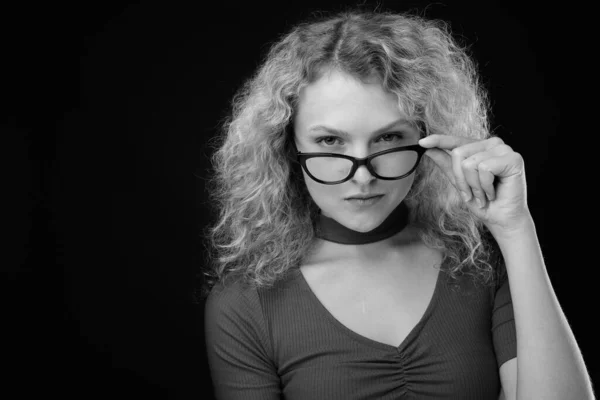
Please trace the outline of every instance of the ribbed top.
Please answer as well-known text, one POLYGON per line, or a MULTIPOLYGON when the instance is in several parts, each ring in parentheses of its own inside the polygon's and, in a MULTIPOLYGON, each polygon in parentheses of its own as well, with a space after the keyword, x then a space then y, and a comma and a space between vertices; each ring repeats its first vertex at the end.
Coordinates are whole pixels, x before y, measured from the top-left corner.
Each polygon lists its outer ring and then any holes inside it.
POLYGON ((208 360, 217 399, 271 400, 284 398, 288 400, 429 399, 449 398, 458 399, 497 400, 500 391, 499 366, 516 356, 516 335, 509 284, 506 278, 494 287, 475 285, 467 275, 450 285, 447 275, 441 267, 430 303, 420 320, 401 344, 397 347, 375 341, 355 333, 332 316, 312 291, 300 271, 296 270, 270 289, 256 289, 238 282, 225 286, 219 284, 214 287, 205 304, 205 335, 208 360))

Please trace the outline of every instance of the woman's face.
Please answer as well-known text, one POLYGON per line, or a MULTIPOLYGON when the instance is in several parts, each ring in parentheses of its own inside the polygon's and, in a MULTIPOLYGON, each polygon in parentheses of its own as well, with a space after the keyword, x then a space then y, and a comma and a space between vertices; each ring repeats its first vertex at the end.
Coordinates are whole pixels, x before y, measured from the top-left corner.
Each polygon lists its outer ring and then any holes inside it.
MULTIPOLYGON (((348 155, 358 158, 363 158, 373 153, 396 147, 418 144, 419 130, 405 120, 406 116, 399 110, 397 98, 394 94, 385 92, 379 82, 375 79, 366 84, 342 72, 333 71, 325 74, 317 81, 302 89, 294 123, 294 139, 299 152, 324 152, 348 155), (347 137, 331 132, 326 129, 347 132, 347 137), (329 137, 318 142, 322 137, 329 137)), ((372 176, 365 166, 361 166, 352 178, 341 184, 327 185, 316 182, 303 170, 304 178, 310 195, 320 209, 322 214, 335 220, 347 228, 360 232, 368 232, 379 226, 407 195, 414 180, 414 173, 400 180, 382 180, 372 176), (384 195, 374 205, 362 206, 353 201, 346 200, 349 196, 380 194, 384 195)))

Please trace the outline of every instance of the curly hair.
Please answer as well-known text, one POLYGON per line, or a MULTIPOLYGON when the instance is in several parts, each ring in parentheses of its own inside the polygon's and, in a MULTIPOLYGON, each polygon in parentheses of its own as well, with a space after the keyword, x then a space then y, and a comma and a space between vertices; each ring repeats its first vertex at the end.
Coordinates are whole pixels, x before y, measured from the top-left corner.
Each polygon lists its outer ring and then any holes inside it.
MULTIPOLYGON (((318 79, 328 71, 339 70, 364 82, 375 73, 385 90, 397 95, 399 108, 409 117, 417 119, 425 125, 427 134, 441 133, 478 139, 490 138, 487 95, 479 80, 475 63, 453 37, 446 22, 426 19, 417 15, 351 10, 347 10, 328 17, 320 17, 297 25, 271 46, 262 64, 233 97, 231 114, 222 122, 222 130, 215 140, 215 151, 211 160, 214 170, 213 178, 207 181, 210 203, 218 215, 214 224, 203 231, 204 246, 209 251, 201 295, 206 296, 217 282, 236 277, 255 287, 269 287, 293 269, 298 268, 315 243, 315 231, 319 210, 308 192, 299 166, 291 161, 293 154, 291 126, 302 88, 318 79)), ((493 284, 496 270, 489 262, 494 251, 486 228, 468 209, 449 180, 434 162, 424 157, 416 171, 414 182, 405 200, 409 210, 409 223, 416 225, 421 239, 426 245, 440 250, 452 260, 446 272, 453 278, 467 273, 485 284, 493 284)))

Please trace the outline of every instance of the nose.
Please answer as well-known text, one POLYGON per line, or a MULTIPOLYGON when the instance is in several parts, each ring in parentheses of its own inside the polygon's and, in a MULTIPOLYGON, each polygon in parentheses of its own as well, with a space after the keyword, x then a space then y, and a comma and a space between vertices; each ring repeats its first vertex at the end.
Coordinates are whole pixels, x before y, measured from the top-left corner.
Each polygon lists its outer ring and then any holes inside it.
POLYGON ((352 178, 353 181, 362 183, 367 182, 369 182, 375 179, 376 179, 369 171, 366 166, 367 165, 363 165, 358 168, 352 178))

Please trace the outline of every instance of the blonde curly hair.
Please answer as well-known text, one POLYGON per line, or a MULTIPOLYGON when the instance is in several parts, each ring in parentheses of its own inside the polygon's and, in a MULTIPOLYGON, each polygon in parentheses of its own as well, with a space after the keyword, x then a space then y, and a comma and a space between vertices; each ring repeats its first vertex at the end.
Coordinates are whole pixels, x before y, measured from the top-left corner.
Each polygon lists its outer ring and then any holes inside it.
MULTIPOLYGON (((442 21, 426 19, 417 15, 349 10, 299 24, 273 44, 258 70, 233 97, 231 113, 222 124, 222 131, 214 140, 215 151, 211 159, 214 170, 213 177, 207 181, 210 203, 218 215, 215 224, 204 229, 203 240, 208 253, 201 296, 207 296, 216 282, 226 283, 227 278, 241 278, 243 282, 258 287, 269 287, 293 269, 298 268, 315 243, 315 224, 320 211, 309 194, 298 165, 290 161, 294 154, 290 127, 302 88, 318 79, 325 71, 337 69, 364 81, 374 73, 380 78, 384 89, 397 95, 402 113, 423 122, 428 134, 440 133, 479 139, 489 139, 487 94, 479 82, 474 62, 451 35, 448 24, 442 21)), ((452 260, 447 270, 452 279, 467 273, 485 284, 494 284, 495 269, 489 262, 494 251, 491 237, 483 225, 466 207, 455 188, 431 159, 424 157, 416 171, 413 186, 404 201, 409 207, 409 223, 419 227, 419 237, 429 246, 440 250, 452 260)))

